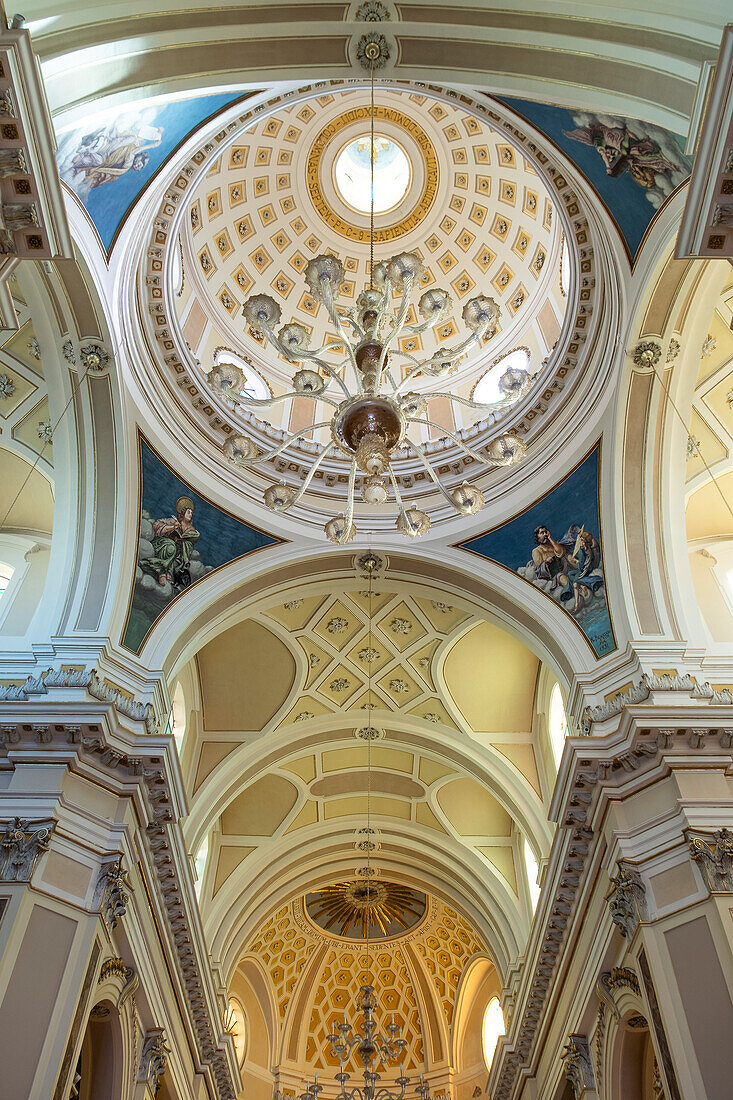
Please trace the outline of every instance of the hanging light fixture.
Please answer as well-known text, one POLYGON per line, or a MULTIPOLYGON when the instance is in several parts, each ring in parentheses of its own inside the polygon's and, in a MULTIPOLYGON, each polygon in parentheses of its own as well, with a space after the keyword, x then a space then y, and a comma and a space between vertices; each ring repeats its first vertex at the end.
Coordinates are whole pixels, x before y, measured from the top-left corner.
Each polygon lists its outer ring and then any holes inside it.
POLYGON ((334 543, 345 544, 355 537, 354 513, 357 476, 361 476, 361 499, 372 506, 386 503, 391 485, 397 510, 396 528, 408 538, 425 534, 431 525, 428 514, 415 506, 405 508, 392 464, 396 452, 406 445, 423 465, 431 482, 459 515, 468 516, 480 511, 485 499, 480 488, 467 480, 451 490, 444 486, 433 464, 408 433, 412 425, 436 429, 455 443, 466 456, 484 466, 506 466, 524 457, 525 445, 516 435, 504 434, 489 442, 484 454, 470 447, 456 434, 430 419, 428 405, 439 397, 487 413, 498 411, 523 394, 531 379, 527 371, 509 367, 499 379, 501 401, 482 403, 447 391, 415 392, 409 385, 419 377, 441 380, 455 371, 461 358, 497 331, 499 308, 493 298, 479 295, 466 302, 462 316, 469 333, 464 340, 423 360, 399 348, 399 338, 417 336, 446 317, 453 308, 449 292, 439 288, 427 289, 417 301, 418 324, 406 322, 424 271, 419 255, 408 251, 374 264, 374 166, 378 151, 375 141, 374 72, 380 60, 381 46, 374 40, 365 49, 371 72, 370 123, 370 279, 350 311, 336 306, 345 274, 341 260, 330 254, 316 256, 305 268, 305 279, 315 299, 325 307, 344 358, 335 366, 322 356, 327 346, 310 350, 308 329, 293 320, 278 329, 282 309, 270 295, 256 293, 244 303, 243 314, 251 330, 268 341, 281 357, 300 367, 292 378, 292 391, 267 399, 255 399, 244 392, 244 374, 236 365, 218 364, 209 375, 210 383, 220 394, 251 411, 299 397, 333 407, 331 418, 291 433, 277 447, 262 453, 248 436, 236 435, 227 439, 222 450, 240 468, 274 459, 296 440, 325 428, 331 434, 298 490, 282 483, 268 487, 263 497, 267 506, 277 512, 287 512, 304 496, 323 460, 340 451, 351 462, 345 508, 325 524, 325 535, 334 543), (401 379, 394 374, 394 360, 403 360, 401 379))
MULTIPOLYGON (((368 726, 360 733, 367 745, 367 766, 366 863, 360 901, 365 911, 364 928, 366 955, 366 981, 360 988, 356 1003, 360 1019, 354 1026, 345 1018, 328 1037, 331 1056, 339 1059, 339 1071, 335 1076, 341 1088, 334 1100, 403 1100, 410 1079, 405 1076, 403 1058, 407 1043, 393 1017, 380 1031, 374 1015, 377 1005, 376 993, 371 981, 370 931, 373 923, 371 909, 379 907, 381 895, 372 882, 371 853, 373 849, 371 819, 371 746, 376 732, 372 724, 372 677, 370 664, 368 673, 367 712, 369 716, 368 726), (395 1082, 400 1091, 379 1084, 381 1077, 376 1066, 401 1059, 400 1073, 395 1082), (354 1053, 362 1064, 363 1085, 348 1086, 350 1075, 345 1068, 354 1053)), ((357 563, 368 575, 368 648, 373 649, 372 619, 373 578, 381 563, 379 557, 371 551, 362 556, 357 563)), ((316 1074, 314 1082, 306 1087, 298 1100, 316 1100, 323 1089, 316 1074)), ((430 1087, 421 1074, 415 1091, 421 1100, 430 1100, 430 1087)))

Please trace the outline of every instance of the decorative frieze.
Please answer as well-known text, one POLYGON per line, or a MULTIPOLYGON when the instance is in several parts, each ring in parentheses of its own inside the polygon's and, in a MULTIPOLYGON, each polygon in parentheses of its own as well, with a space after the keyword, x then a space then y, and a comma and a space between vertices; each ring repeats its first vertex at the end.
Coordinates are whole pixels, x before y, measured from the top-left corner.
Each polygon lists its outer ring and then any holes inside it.
POLYGON ((733 833, 725 827, 712 834, 686 832, 692 858, 697 864, 708 890, 712 893, 733 893, 733 833))
POLYGON ((575 1100, 579 1100, 588 1095, 589 1090, 595 1091, 595 1079, 587 1037, 582 1035, 573 1034, 569 1036, 562 1055, 565 1071, 565 1075, 573 1090, 575 1100))
POLYGON ((32 821, 15 817, 12 821, 7 823, 0 839, 0 882, 30 882, 36 862, 39 856, 48 850, 51 836, 56 823, 51 819, 37 820, 32 821))
POLYGON ((139 702, 98 675, 95 669, 66 670, 62 669, 49 669, 37 676, 28 676, 24 684, 0 685, 0 702, 26 702, 30 697, 48 694, 49 688, 84 688, 90 697, 111 704, 118 713, 135 721, 142 723, 147 733, 154 735, 158 733, 161 723, 156 715, 152 704, 139 702))
POLYGON ((613 922, 619 929, 622 935, 628 939, 632 938, 640 922, 646 918, 645 888, 638 872, 630 865, 624 861, 619 861, 617 865, 617 875, 611 879, 612 889, 606 897, 613 922))

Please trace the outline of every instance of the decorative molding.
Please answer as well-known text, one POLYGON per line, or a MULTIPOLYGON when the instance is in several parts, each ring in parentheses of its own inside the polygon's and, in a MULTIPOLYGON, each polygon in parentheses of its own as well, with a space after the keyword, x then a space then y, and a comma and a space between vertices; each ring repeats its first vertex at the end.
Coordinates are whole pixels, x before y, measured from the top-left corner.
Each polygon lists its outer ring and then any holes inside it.
POLYGON ((628 862, 620 860, 617 865, 617 875, 611 879, 612 889, 606 896, 613 923, 617 925, 623 937, 631 940, 640 922, 646 918, 645 888, 638 872, 628 862))
POLYGON ((51 836, 56 823, 53 819, 31 820, 15 817, 12 822, 8 822, 0 839, 0 882, 30 882, 38 857, 48 850, 51 836))
POLYGON ((142 724, 148 734, 157 735, 163 722, 157 718, 152 704, 139 702, 98 675, 95 669, 67 670, 50 668, 38 676, 29 675, 24 684, 0 686, 0 702, 25 702, 32 696, 47 695, 49 688, 84 688, 91 697, 103 702, 111 704, 118 713, 142 724))
POLYGON ((714 893, 733 893, 733 832, 724 827, 713 834, 685 831, 692 858, 697 864, 709 892, 714 893))
POLYGON ((608 1006, 616 1019, 621 1019, 613 994, 617 989, 627 987, 639 996, 640 986, 635 972, 631 968, 617 967, 609 971, 603 972, 597 981, 596 990, 597 995, 602 1004, 608 1006))
POLYGON ((157 1094, 158 1081, 165 1071, 168 1055, 171 1049, 167 1044, 164 1029, 157 1028, 146 1031, 137 1079, 141 1083, 148 1083, 154 1095, 157 1094))
POLYGON ((377 71, 385 67, 390 59, 392 50, 388 41, 380 32, 369 32, 358 39, 356 46, 356 59, 361 67, 369 71, 377 71))
MULTIPOLYGON (((235 1100, 237 1094, 226 1051, 218 1047, 221 1022, 215 1004, 215 993, 208 969, 208 959, 203 944, 194 940, 190 930, 189 904, 194 904, 193 895, 184 890, 179 877, 175 846, 171 843, 170 828, 173 822, 169 785, 164 772, 153 764, 149 756, 124 754, 107 744, 103 729, 95 717, 94 723, 54 723, 48 727, 50 736, 43 750, 51 755, 57 749, 67 754, 69 745, 73 745, 81 756, 95 757, 98 766, 139 783, 148 819, 145 831, 163 919, 167 924, 180 971, 201 1062, 210 1066, 215 1083, 217 1100, 235 1100)), ((5 722, 0 728, 0 743, 38 747, 29 722, 5 722)))
MULTIPOLYGON (((688 761, 692 753, 699 757, 729 755, 733 738, 733 729, 722 726, 695 728, 702 718, 687 706, 683 722, 663 729, 655 727, 646 714, 644 725, 636 725, 629 733, 622 747, 611 753, 606 748, 594 746, 592 739, 586 741, 581 755, 576 757, 566 796, 558 819, 567 836, 556 875, 543 889, 554 890, 548 901, 544 926, 539 932, 535 962, 524 971, 515 999, 514 1017, 519 1020, 518 1029, 498 1065, 492 1100, 510 1100, 522 1068, 528 1063, 549 991, 552 987, 576 901, 583 881, 588 858, 596 836, 591 825, 594 810, 606 787, 614 790, 632 773, 639 775, 658 767, 662 759, 679 756, 688 761)), ((650 683, 667 679, 648 677, 650 683)), ((680 1100, 678 1091, 670 1100, 680 1100)))
POLYGON ((625 692, 620 692, 611 699, 597 706, 587 706, 583 712, 581 722, 581 733, 588 736, 591 732, 593 724, 604 722, 620 714, 626 707, 646 702, 653 692, 683 691, 688 692, 691 698, 707 702, 714 705, 733 705, 733 692, 726 689, 716 690, 707 681, 701 684, 688 675, 678 673, 672 674, 661 674, 646 673, 625 692))
POLYGON ((562 1054, 562 1058, 565 1064, 565 1075, 573 1090, 575 1100, 580 1100, 589 1090, 595 1090, 595 1080, 587 1037, 583 1035, 572 1034, 568 1036, 568 1040, 562 1054))
POLYGON ((660 360, 662 353, 662 348, 660 343, 655 340, 645 340, 638 343, 630 353, 635 367, 642 371, 650 371, 654 369, 660 360))

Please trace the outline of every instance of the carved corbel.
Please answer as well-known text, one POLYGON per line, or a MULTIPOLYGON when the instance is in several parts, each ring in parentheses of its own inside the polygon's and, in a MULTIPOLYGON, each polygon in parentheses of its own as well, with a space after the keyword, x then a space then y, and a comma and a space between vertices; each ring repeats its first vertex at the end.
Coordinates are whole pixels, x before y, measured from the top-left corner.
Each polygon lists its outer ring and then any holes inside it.
POLYGON ((635 869, 623 861, 617 863, 617 875, 611 879, 612 887, 606 897, 613 922, 625 938, 631 939, 640 922, 646 919, 645 887, 640 876, 635 869))
POLYGON ((575 1100, 594 1100, 597 1096, 595 1078, 590 1055, 588 1040, 586 1036, 574 1034, 569 1036, 562 1055, 565 1066, 565 1075, 572 1088, 575 1100))
POLYGON ((163 1076, 166 1068, 167 1056, 170 1052, 165 1036, 164 1029, 156 1028, 148 1031, 145 1036, 138 1074, 138 1082, 147 1084, 154 1096, 156 1093, 159 1079, 163 1076))
POLYGON ((698 834, 686 833, 692 858, 697 864, 708 890, 712 893, 733 893, 733 832, 724 827, 713 834, 698 834))
POLYGON ((121 917, 125 915, 130 894, 134 889, 127 873, 123 868, 123 857, 120 856, 114 860, 103 865, 97 884, 96 902, 109 928, 114 929, 121 917))
POLYGON ((30 882, 37 858, 48 850, 51 834, 56 824, 52 819, 31 821, 15 817, 12 822, 8 822, 0 840, 0 881, 11 882, 30 882))

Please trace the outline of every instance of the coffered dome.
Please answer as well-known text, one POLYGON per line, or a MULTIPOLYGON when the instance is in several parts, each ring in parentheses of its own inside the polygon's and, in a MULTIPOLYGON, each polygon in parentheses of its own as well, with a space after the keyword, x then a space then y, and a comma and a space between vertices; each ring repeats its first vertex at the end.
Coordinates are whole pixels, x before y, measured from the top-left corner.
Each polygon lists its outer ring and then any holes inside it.
MULTIPOLYGON (((303 272, 316 254, 334 253, 346 267, 338 307, 350 309, 370 276, 369 205, 370 113, 368 92, 345 88, 296 102, 240 130, 194 188, 181 229, 182 282, 175 299, 180 328, 205 375, 221 356, 235 354, 255 369, 250 380, 256 387, 258 375, 273 396, 290 391, 293 368, 242 317, 242 303, 255 291, 274 296, 286 321, 295 320, 310 332, 312 346, 329 345, 333 363, 341 357, 326 311, 306 285, 303 272)), ((446 316, 420 334, 403 336, 396 353, 425 358, 465 337, 461 313, 466 301, 477 294, 492 295, 500 306, 498 330, 460 362, 449 388, 469 398, 476 382, 498 358, 520 346, 527 349, 530 373, 536 374, 560 334, 566 303, 560 283, 561 230, 548 191, 532 165, 499 132, 455 102, 446 102, 418 92, 385 87, 377 89, 374 151, 374 254, 376 263, 398 252, 417 251, 425 266, 421 289, 444 286, 453 300, 446 316)), ((328 418, 327 408, 295 397, 262 413, 274 427, 291 431, 328 418)), ((481 412, 463 405, 449 408, 447 402, 440 419, 447 429, 461 429, 480 419, 481 412)), ((426 388, 431 380, 418 375, 413 388, 426 388)), ((406 357, 393 368, 397 374, 411 364, 406 357)), ((422 427, 422 441, 440 434, 422 427)))

